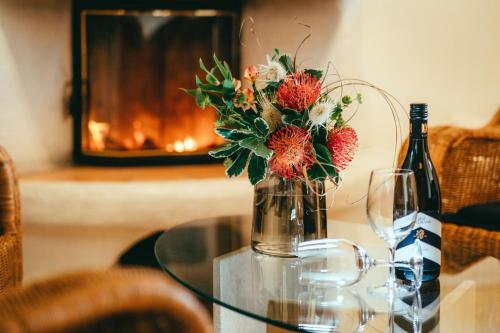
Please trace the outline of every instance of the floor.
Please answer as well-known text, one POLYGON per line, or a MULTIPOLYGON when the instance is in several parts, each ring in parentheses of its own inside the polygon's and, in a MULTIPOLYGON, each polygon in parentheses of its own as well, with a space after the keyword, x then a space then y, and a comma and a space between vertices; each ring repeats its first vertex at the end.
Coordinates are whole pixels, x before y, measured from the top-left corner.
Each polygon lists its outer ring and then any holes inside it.
POLYGON ((123 251, 136 241, 155 231, 151 228, 112 227, 82 227, 42 226, 26 225, 24 229, 24 283, 52 276, 69 271, 93 269, 104 269, 112 266, 123 251))

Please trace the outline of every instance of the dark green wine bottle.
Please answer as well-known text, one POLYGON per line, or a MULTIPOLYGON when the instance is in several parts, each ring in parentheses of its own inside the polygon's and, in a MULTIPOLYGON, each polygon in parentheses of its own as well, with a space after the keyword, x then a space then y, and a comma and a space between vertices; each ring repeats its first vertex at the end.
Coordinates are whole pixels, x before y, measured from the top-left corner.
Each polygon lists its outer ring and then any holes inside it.
MULTIPOLYGON (((440 274, 441 254, 441 201, 439 183, 428 149, 427 134, 428 107, 427 104, 417 103, 410 105, 410 131, 409 144, 407 154, 401 168, 413 170, 415 176, 418 198, 419 211, 417 215, 417 221, 412 233, 399 244, 396 251, 396 260, 408 260, 413 252, 413 244, 416 239, 420 239, 422 251, 424 259, 423 281, 429 281, 437 278, 440 274)), ((410 270, 400 268, 395 270, 397 278, 404 280, 409 280, 413 279, 413 275, 410 270)))

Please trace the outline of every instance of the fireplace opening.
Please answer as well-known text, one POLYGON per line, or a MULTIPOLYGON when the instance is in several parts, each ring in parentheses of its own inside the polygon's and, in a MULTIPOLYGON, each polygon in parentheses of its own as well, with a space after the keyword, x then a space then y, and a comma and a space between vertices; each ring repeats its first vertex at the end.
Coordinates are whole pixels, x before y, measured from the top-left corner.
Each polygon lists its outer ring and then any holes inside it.
POLYGON ((75 65, 74 103, 75 129, 75 158, 79 163, 121 165, 187 163, 213 161, 206 153, 223 142, 213 131, 213 124, 216 119, 215 110, 198 108, 192 98, 178 88, 192 88, 195 74, 204 75, 198 68, 199 57, 209 60, 214 52, 222 58, 229 59, 234 71, 238 71, 237 29, 238 12, 230 9, 152 9, 82 8, 78 14, 79 43, 74 45, 74 52, 78 52, 75 65))

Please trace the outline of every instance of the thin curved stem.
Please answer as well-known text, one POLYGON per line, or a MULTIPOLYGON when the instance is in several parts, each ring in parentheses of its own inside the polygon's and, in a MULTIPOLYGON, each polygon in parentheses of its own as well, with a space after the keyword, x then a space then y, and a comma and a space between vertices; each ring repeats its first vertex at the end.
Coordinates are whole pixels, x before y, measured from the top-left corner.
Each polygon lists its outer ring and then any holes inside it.
POLYGON ((394 247, 389 247, 388 267, 389 267, 389 276, 387 282, 388 287, 392 287, 396 285, 395 266, 395 256, 396 248, 394 247))

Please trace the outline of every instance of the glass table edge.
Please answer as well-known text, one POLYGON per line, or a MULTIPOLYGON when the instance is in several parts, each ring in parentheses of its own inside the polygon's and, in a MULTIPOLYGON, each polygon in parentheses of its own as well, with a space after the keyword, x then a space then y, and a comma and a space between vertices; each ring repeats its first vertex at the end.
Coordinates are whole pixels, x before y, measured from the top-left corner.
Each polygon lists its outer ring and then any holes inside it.
POLYGON ((272 319, 267 318, 269 317, 260 316, 254 313, 246 311, 226 303, 216 298, 211 296, 200 290, 186 283, 166 267, 160 263, 160 259, 157 251, 159 242, 168 232, 173 230, 178 227, 174 227, 174 228, 164 231, 156 241, 154 249, 156 259, 160 265, 161 269, 177 282, 195 294, 212 303, 214 303, 237 313, 251 318, 277 327, 296 332, 309 332, 302 329, 297 326, 272 319))

